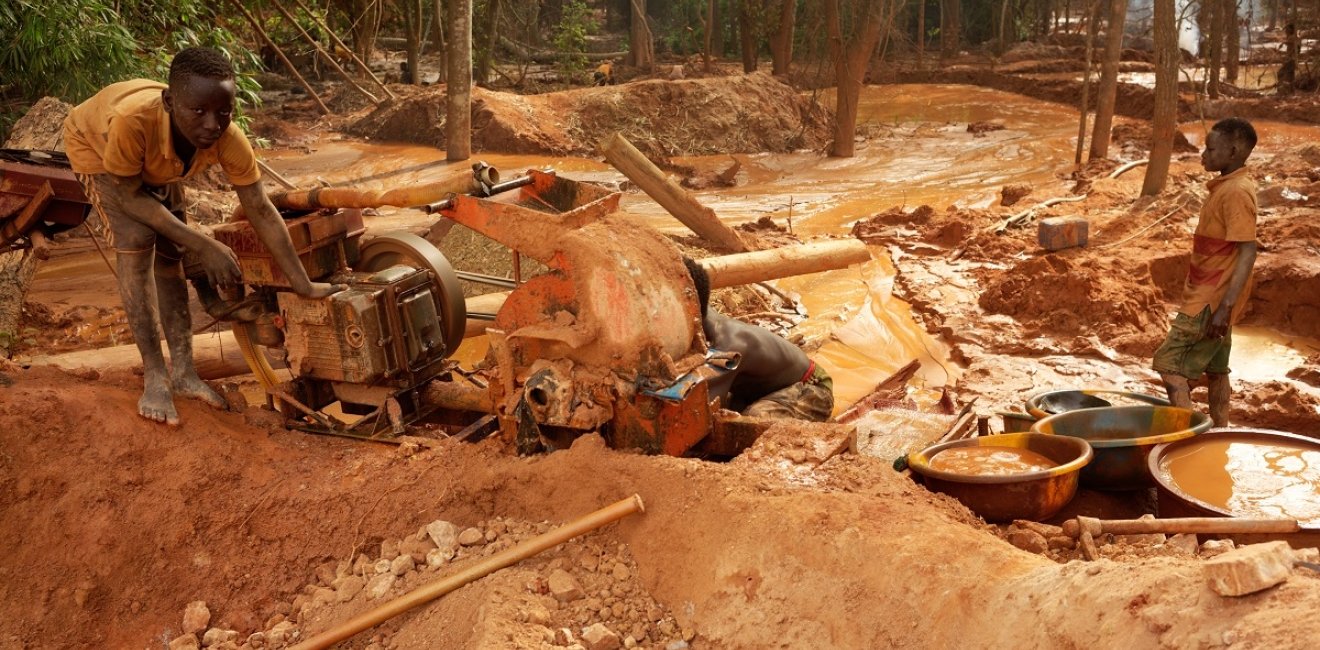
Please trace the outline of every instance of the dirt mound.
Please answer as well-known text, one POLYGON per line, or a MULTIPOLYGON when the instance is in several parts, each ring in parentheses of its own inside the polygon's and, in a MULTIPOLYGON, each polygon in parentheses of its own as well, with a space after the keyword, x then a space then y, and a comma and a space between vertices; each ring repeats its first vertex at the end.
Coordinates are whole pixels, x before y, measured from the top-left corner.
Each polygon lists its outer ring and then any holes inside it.
MULTIPOLYGON (((15 647, 140 647, 179 637, 185 604, 204 600, 216 638, 274 631, 305 638, 381 599, 338 595, 351 573, 361 579, 387 555, 421 552, 420 528, 438 520, 476 529, 454 566, 638 491, 647 511, 499 573, 356 638, 351 647, 535 648, 567 645, 597 622, 652 649, 686 638, 697 648, 832 647, 945 646, 974 635, 995 646, 1114 644, 1197 646, 1231 635, 1244 644, 1283 646, 1320 635, 1320 622, 1305 614, 1320 605, 1320 580, 1299 574, 1282 586, 1245 601, 1215 601, 1215 607, 1186 608, 1206 593, 1193 559, 1056 564, 1005 545, 953 501, 928 492, 876 460, 845 455, 812 467, 781 458, 725 464, 612 452, 594 436, 584 437, 569 450, 527 459, 506 456, 495 443, 472 445, 443 440, 396 448, 285 431, 256 408, 241 414, 209 411, 191 402, 180 404, 186 430, 147 424, 133 414, 138 380, 125 374, 90 383, 50 370, 21 371, 7 365, 0 386, 0 565, 0 637, 15 647), (553 598, 551 577, 561 570, 583 590, 582 599, 553 598), (1031 603, 1030 607, 964 608, 959 603, 986 601, 1031 603), (1083 591, 1087 598, 1059 600, 1057 594, 1083 591)), ((390 564, 382 599, 453 569, 420 568, 390 564)))
MULTIPOLYGON (((1111 130, 1111 142, 1127 151, 1140 152, 1149 152, 1152 140, 1152 126, 1146 122, 1122 122, 1113 126, 1111 130)), ((1175 130, 1173 153, 1195 153, 1200 150, 1189 142, 1184 134, 1179 130, 1175 130)))
POLYGON ((1232 422, 1257 427, 1281 430, 1320 438, 1320 399, 1301 391, 1294 385, 1279 380, 1262 384, 1239 387, 1240 399, 1233 400, 1231 417, 1232 422))
MULTIPOLYGON (((599 140, 618 131, 650 156, 697 155, 724 153, 782 152, 823 146, 828 138, 829 111, 767 74, 670 81, 651 80, 612 86, 525 96, 474 89, 472 111, 473 147, 480 151, 559 155, 596 155, 599 140)), ((444 147, 443 87, 415 90, 346 126, 346 132, 375 140, 404 141, 444 147)))
POLYGON ((986 312, 1010 315, 1032 330, 1067 336, 1096 336, 1114 348, 1139 356, 1151 353, 1164 333, 1166 306, 1147 269, 1135 270, 1114 260, 1085 259, 1081 256, 1048 254, 1021 262, 987 285, 978 302, 986 312))

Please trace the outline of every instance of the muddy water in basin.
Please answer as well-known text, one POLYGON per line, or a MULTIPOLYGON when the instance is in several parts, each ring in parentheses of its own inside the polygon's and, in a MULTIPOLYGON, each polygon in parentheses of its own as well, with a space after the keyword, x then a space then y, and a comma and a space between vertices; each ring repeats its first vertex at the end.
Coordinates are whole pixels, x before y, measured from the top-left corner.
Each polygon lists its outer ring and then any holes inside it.
POLYGON ((1038 453, 1027 449, 989 446, 952 447, 941 451, 931 458, 929 466, 933 469, 962 475, 977 476, 1002 476, 1027 473, 1056 467, 1057 463, 1038 453))
POLYGON ((1283 442, 1263 443, 1257 440, 1216 438, 1187 445, 1161 459, 1160 472, 1187 495, 1240 516, 1292 518, 1304 523, 1320 523, 1320 448, 1283 442))

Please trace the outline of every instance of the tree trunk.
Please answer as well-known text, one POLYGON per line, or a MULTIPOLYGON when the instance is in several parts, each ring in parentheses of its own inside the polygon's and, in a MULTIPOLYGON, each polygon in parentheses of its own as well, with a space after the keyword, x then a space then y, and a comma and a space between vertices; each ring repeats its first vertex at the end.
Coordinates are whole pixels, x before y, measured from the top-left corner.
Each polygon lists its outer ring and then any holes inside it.
POLYGON ((1007 15, 1009 11, 1010 0, 1003 0, 1001 4, 998 29, 998 55, 1002 55, 1008 48, 1006 33, 1006 29, 1007 15))
POLYGON ((1225 47, 1225 58, 1224 78, 1231 83, 1236 83, 1239 72, 1240 44, 1240 33, 1237 0, 1223 0, 1225 13, 1224 29, 1225 47))
POLYGON ((717 0, 708 0, 707 6, 703 21, 704 40, 703 57, 703 68, 706 73, 710 73, 714 70, 712 61, 716 57, 713 51, 714 37, 714 33, 717 28, 715 21, 715 15, 717 0))
POLYGON ((432 5, 433 16, 432 25, 432 45, 436 52, 441 63, 439 67, 439 83, 445 83, 448 77, 447 73, 448 63, 445 30, 446 26, 444 0, 433 0, 432 5))
POLYGON ((940 23, 941 41, 941 57, 946 58, 957 56, 960 46, 959 38, 961 17, 961 0, 941 0, 941 19, 940 23))
POLYGON ((726 39, 726 23, 725 14, 723 10, 723 3, 717 0, 713 5, 713 19, 714 25, 713 30, 712 51, 714 56, 719 57, 724 56, 726 39))
POLYGON ((447 84, 446 139, 447 161, 467 160, 471 155, 471 143, 472 25, 471 0, 448 0, 450 9, 448 22, 449 32, 448 42, 449 48, 447 84))
POLYGON ((1210 99, 1218 99, 1221 62, 1224 37, 1224 6, 1226 2, 1232 0, 1205 0, 1202 6, 1204 10, 1209 10, 1209 27, 1206 58, 1207 72, 1206 89, 1210 99))
POLYGON ((1280 0, 1270 0, 1269 9, 1269 18, 1268 29, 1272 31, 1277 29, 1277 22, 1280 4, 1280 0))
POLYGON ((1154 44, 1156 56, 1156 81, 1154 95, 1155 102, 1150 155, 1141 195, 1154 196, 1159 194, 1165 186, 1172 150, 1177 118, 1179 65, 1181 58, 1178 42, 1174 0, 1154 0, 1154 44))
POLYGON ((785 75, 789 73, 793 55, 793 43, 797 3, 796 0, 780 0, 778 21, 778 25, 770 44, 772 56, 772 75, 785 75))
POLYGON ((649 72, 654 69, 654 52, 652 40, 652 33, 649 27, 646 12, 646 0, 630 0, 632 9, 630 19, 630 41, 629 64, 649 72))
POLYGON ((1123 36, 1123 27, 1125 23, 1127 7, 1127 0, 1110 0, 1106 33, 1106 45, 1098 89, 1096 114, 1090 149, 1090 159, 1106 159, 1111 136, 1112 120, 1116 101, 1118 68, 1121 55, 1123 36))
POLYGON ((4 253, 0 253, 0 358, 10 358, 21 336, 20 330, 22 310, 26 295, 36 271, 38 257, 30 249, 4 253))
POLYGON ((424 11, 422 0, 399 0, 399 7, 403 18, 407 67, 407 77, 402 81, 414 85, 421 85, 420 63, 421 48, 423 35, 424 11))
POLYGON ((488 83, 493 54, 496 44, 496 34, 499 21, 501 6, 501 0, 488 0, 486 4, 486 10, 478 44, 477 60, 474 75, 475 83, 483 86, 488 83))
POLYGON ((759 44, 756 29, 758 22, 753 15, 752 0, 739 0, 739 24, 741 57, 745 74, 755 72, 757 68, 757 52, 759 44))
POLYGON ((376 38, 379 29, 381 18, 381 3, 375 0, 353 0, 350 5, 352 14, 348 16, 354 53, 366 64, 370 64, 376 38))
POLYGON ((1087 122, 1089 111, 1089 98, 1094 47, 1094 42, 1097 34, 1099 9, 1103 0, 1090 0, 1090 5, 1087 9, 1086 18, 1088 25, 1085 52, 1085 63, 1081 97, 1079 109, 1080 116, 1075 157, 1075 163, 1079 168, 1082 164, 1087 122))
POLYGON ((917 0, 918 4, 916 44, 916 55, 918 67, 922 67, 924 55, 926 39, 926 8, 927 0, 917 0))
POLYGON ((893 13, 885 11, 890 3, 885 0, 865 0, 861 14, 854 23, 850 33, 844 34, 839 7, 839 0, 825 0, 824 5, 830 55, 835 68, 836 84, 836 117, 834 139, 829 155, 836 157, 852 157, 856 151, 854 141, 859 98, 869 60, 877 45, 882 32, 892 21, 893 13))

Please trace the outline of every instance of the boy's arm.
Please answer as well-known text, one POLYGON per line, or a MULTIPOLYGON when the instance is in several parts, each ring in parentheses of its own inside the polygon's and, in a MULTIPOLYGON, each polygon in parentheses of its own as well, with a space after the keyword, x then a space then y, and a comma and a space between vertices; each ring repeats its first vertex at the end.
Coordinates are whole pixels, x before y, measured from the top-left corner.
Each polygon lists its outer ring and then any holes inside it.
POLYGON ((210 282, 217 286, 233 285, 242 280, 236 257, 227 246, 190 227, 170 213, 164 205, 142 191, 143 183, 140 176, 122 176, 107 174, 113 182, 108 185, 117 203, 124 207, 125 215, 175 243, 198 254, 210 282))
POLYGON ((270 252, 280 268, 289 279, 295 292, 305 297, 320 298, 345 290, 346 286, 311 281, 300 261, 282 219, 259 182, 234 187, 241 204, 256 234, 270 252))
POLYGON ((1209 323, 1206 328, 1206 338, 1221 338, 1228 333, 1231 315, 1235 304, 1250 275, 1257 255, 1258 247, 1257 241, 1237 242, 1239 255, 1233 268, 1224 297, 1220 304, 1215 310, 1209 323))

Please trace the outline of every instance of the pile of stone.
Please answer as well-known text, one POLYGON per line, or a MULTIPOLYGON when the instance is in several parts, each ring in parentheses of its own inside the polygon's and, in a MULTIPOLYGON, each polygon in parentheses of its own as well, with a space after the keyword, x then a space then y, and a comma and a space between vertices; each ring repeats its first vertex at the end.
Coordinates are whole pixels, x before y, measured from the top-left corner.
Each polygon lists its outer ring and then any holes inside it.
MULTIPOLYGON (((554 527, 548 522, 536 523, 496 519, 465 528, 448 521, 433 521, 407 537, 381 541, 378 554, 356 553, 346 560, 325 562, 315 569, 315 579, 289 602, 280 604, 261 630, 243 636, 239 631, 209 628, 210 614, 204 602, 190 603, 184 612, 183 633, 170 643, 170 650, 279 650, 335 623, 419 587, 476 560, 504 550, 554 527)), ((524 593, 516 594, 516 614, 499 625, 507 630, 508 640, 534 640, 544 646, 576 650, 614 650, 618 648, 649 648, 683 650, 697 636, 693 629, 679 624, 671 613, 644 591, 628 546, 587 535, 505 570, 521 572, 524 593)), ((370 650, 393 647, 388 632, 377 632, 365 647, 370 650)))

